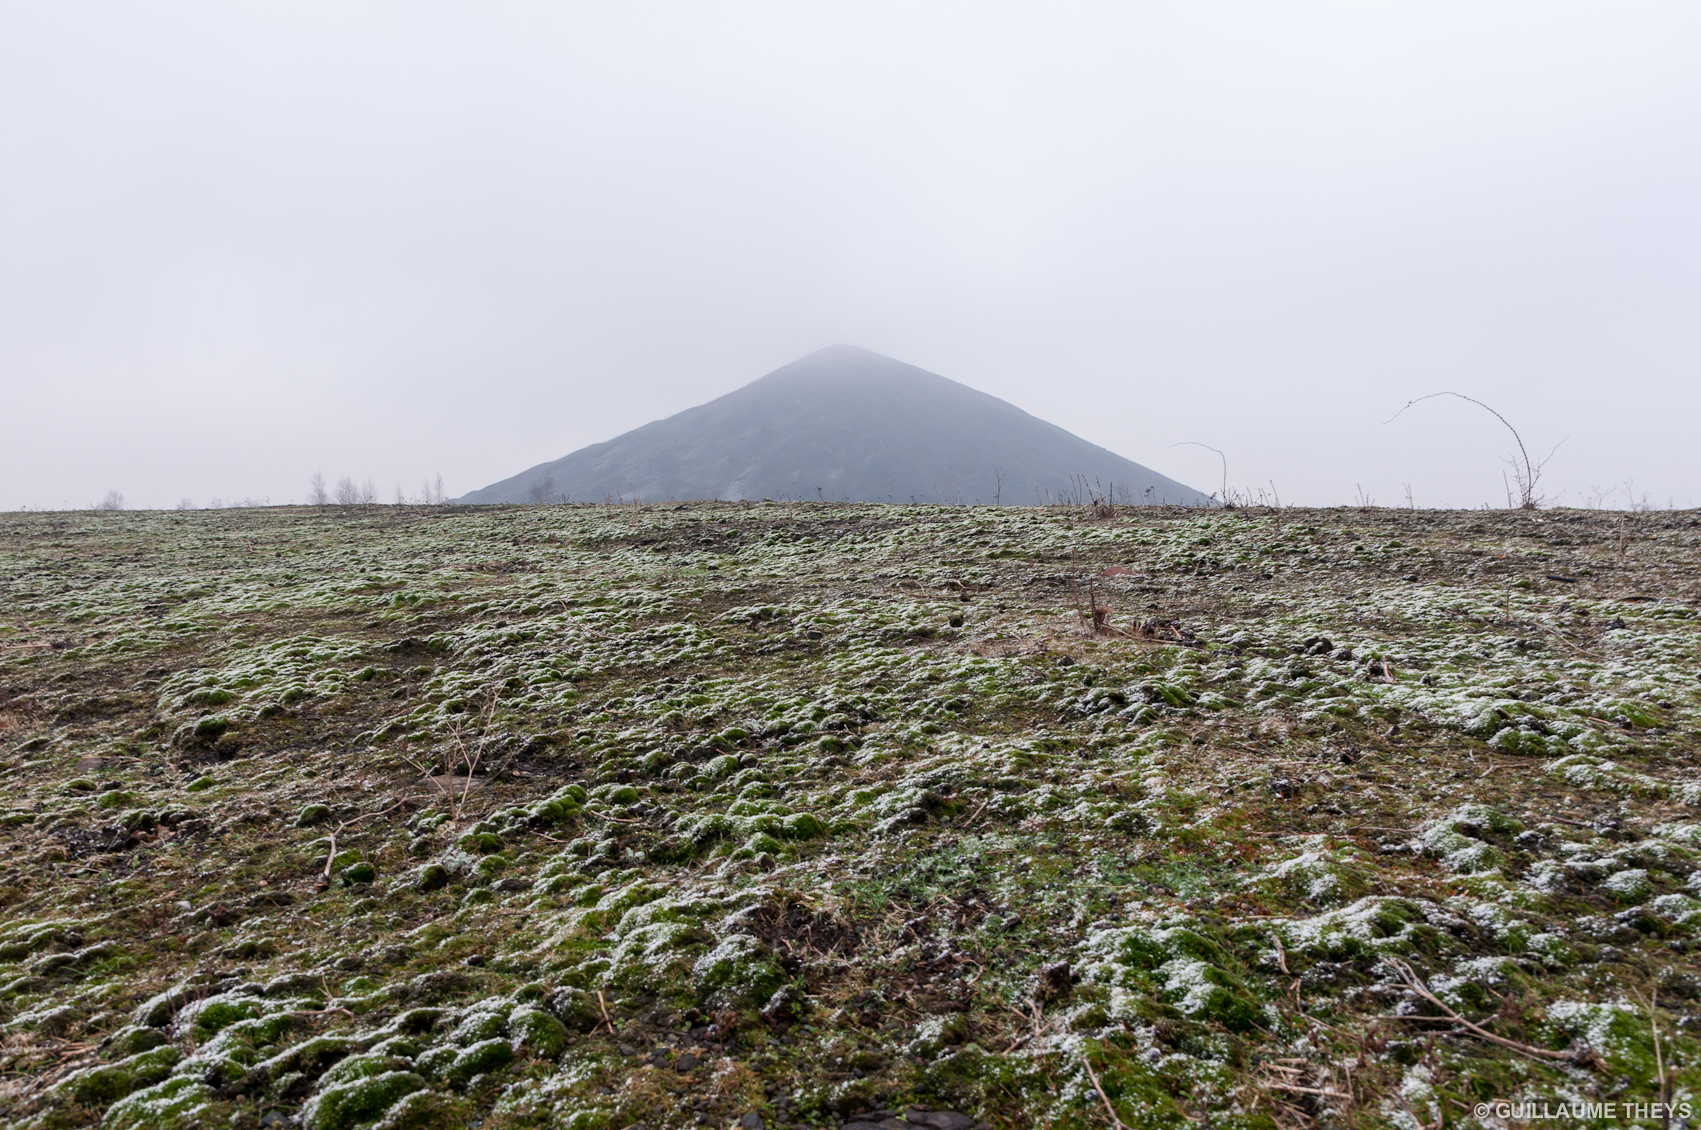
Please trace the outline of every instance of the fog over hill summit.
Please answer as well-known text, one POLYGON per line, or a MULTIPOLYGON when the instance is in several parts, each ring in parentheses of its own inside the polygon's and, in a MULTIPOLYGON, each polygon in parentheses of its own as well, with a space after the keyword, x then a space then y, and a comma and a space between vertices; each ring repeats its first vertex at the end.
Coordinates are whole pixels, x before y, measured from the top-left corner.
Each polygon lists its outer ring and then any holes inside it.
POLYGON ((1020 410, 1009 403, 938 375, 855 346, 837 345, 812 353, 720 398, 534 467, 456 500, 465 503, 501 503, 565 499, 577 502, 626 501, 808 499, 867 501, 1032 504, 1072 492, 1071 476, 1083 476, 1127 503, 1209 505, 1208 496, 1020 410))

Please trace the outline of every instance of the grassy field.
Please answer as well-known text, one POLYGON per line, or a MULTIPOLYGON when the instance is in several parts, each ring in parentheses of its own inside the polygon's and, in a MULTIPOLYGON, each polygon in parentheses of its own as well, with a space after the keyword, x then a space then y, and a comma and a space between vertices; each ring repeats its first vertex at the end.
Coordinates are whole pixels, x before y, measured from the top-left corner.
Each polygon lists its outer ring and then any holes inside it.
POLYGON ((1482 1102, 1593 1103, 1599 1125, 1624 1125, 1624 1104, 1701 1104, 1701 772, 1697 763, 1701 529, 1691 513, 1136 510, 697 504, 672 507, 385 507, 0 515, 0 1117, 7 1126, 206 1127, 831 1127, 904 1115, 931 1127, 1421 1127, 1521 1124, 1482 1102))

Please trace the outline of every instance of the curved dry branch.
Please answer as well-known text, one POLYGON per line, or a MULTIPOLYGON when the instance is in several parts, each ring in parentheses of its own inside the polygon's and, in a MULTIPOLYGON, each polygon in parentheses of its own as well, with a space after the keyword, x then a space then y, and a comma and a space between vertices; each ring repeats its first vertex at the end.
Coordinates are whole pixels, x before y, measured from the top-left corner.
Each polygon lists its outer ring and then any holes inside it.
POLYGON ((1226 455, 1218 449, 1197 441, 1181 441, 1171 445, 1171 447, 1184 445, 1199 446, 1218 454, 1222 464, 1222 493, 1219 498, 1223 505, 1227 506, 1229 502, 1227 487, 1226 464, 1226 455))
POLYGON ((1426 400, 1448 396, 1457 398, 1479 406, 1499 420, 1514 437, 1523 465, 1523 474, 1520 478, 1520 509, 1536 509, 1537 503, 1534 493, 1536 482, 1545 459, 1539 464, 1532 464, 1520 435, 1505 417, 1495 409, 1476 398, 1455 392, 1445 390, 1423 396, 1410 401, 1384 423, 1391 423, 1411 407, 1426 400))
POLYGON ((1574 1051, 1555 1051, 1508 1039, 1498 1035, 1466 1019, 1435 995, 1408 964, 1395 958, 1388 958, 1387 963, 1410 990, 1443 1013, 1442 1018, 1413 1016, 1389 1016, 1384 1019, 1415 1021, 1443 1019, 1461 1026, 1469 1034, 1531 1058, 1570 1062, 1582 1065, 1591 1065, 1597 1054, 1585 1047, 1574 1051))

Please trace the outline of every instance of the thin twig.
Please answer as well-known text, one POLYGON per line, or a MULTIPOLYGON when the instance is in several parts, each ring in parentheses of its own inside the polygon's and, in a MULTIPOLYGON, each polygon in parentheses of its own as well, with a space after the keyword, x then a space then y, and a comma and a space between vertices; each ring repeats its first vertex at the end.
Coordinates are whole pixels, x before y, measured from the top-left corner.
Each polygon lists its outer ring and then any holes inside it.
POLYGON ((1109 1116, 1115 1126, 1121 1130, 1128 1130, 1117 1115, 1090 1064, 1084 1052, 1081 1059, 1095 1090, 1103 1102, 1109 1116))
MULTIPOLYGON (((1432 993, 1410 967, 1403 962, 1390 958, 1389 963, 1410 989, 1443 1012, 1446 1018, 1462 1026, 1473 1035, 1530 1057, 1581 1063, 1586 1061, 1587 1057, 1569 1052, 1557 1052, 1514 1041, 1493 1033, 1467 1020, 1432 993)), ((1404 1020, 1416 1019, 1433 1020, 1438 1018, 1391 1016, 1385 1018, 1404 1020)))
POLYGON ((613 1022, 608 1012, 603 992, 600 989, 596 991, 599 1005, 604 1021, 607 1025, 611 1035, 615 1034, 616 1030, 613 1022))
MULTIPOLYGON (((1667 1073, 1663 1062, 1662 1041, 1657 1019, 1657 999, 1658 987, 1657 983, 1653 986, 1651 998, 1647 1004, 1656 1060, 1657 1077, 1659 1086, 1658 1097, 1662 1104, 1666 1102, 1668 1095, 1667 1073)), ((1662 1118, 1662 1125, 1669 1125, 1669 1113, 1662 1118)))
POLYGON ((621 823, 643 823, 642 818, 621 818, 598 812, 591 809, 586 808, 582 810, 583 814, 597 820, 621 823))
POLYGON ((331 868, 337 854, 337 837, 345 828, 388 813, 404 805, 406 801, 399 801, 386 809, 339 823, 338 827, 329 835, 330 843, 322 879, 323 885, 329 885, 331 868))
POLYGON ((1348 1094, 1328 1088, 1310 1088, 1274 1080, 1265 1080, 1263 1085, 1286 1091, 1312 1095, 1340 1098, 1352 1098, 1348 1094))
POLYGON ((1533 621, 1537 626, 1554 635, 1579 653, 1591 659, 1601 659, 1599 655, 1586 650, 1571 640, 1556 629, 1539 621, 1533 621))
POLYGON ((1218 449, 1196 441, 1182 441, 1170 445, 1171 447, 1184 445, 1199 446, 1218 454, 1222 464, 1222 495, 1220 501, 1225 506, 1229 506, 1226 469, 1226 455, 1218 449))

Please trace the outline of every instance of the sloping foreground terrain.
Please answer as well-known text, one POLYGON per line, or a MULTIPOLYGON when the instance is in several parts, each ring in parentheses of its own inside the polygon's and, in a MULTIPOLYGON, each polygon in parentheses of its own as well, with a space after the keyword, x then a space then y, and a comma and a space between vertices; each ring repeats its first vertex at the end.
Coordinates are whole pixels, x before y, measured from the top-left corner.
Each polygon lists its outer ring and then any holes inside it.
POLYGON ((0 1120, 11 1126, 571 1127, 1098 1126, 1244 1127, 1510 1125, 1483 1102, 1594 1103, 1599 1125, 1624 1125, 1623 1104, 1700 1104, 1701 770, 1696 769, 1698 525, 1692 514, 1128 510, 702 504, 676 507, 474 507, 4 515, 0 520, 0 900, 0 1120))

